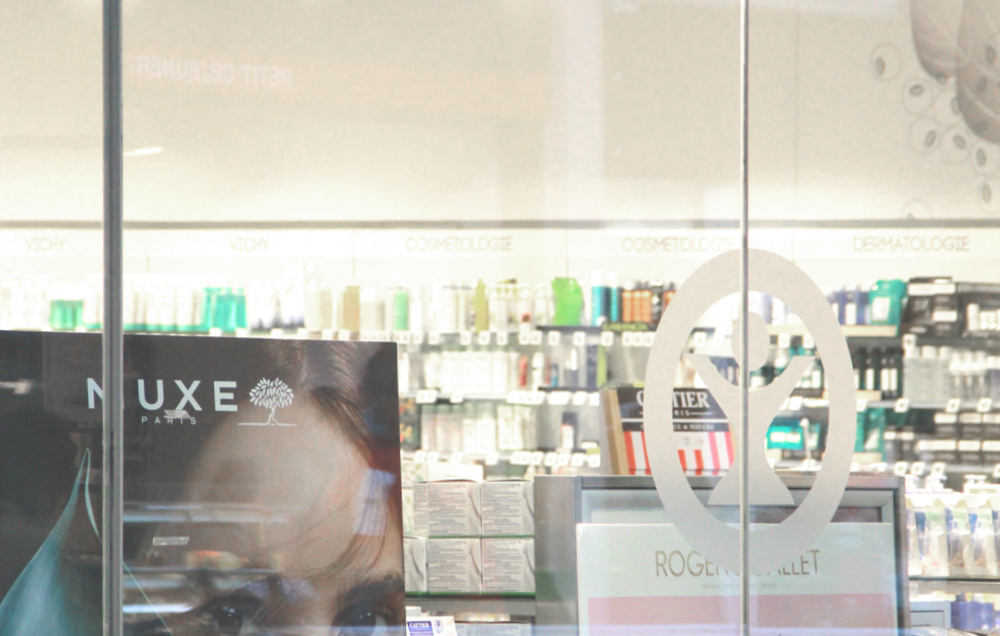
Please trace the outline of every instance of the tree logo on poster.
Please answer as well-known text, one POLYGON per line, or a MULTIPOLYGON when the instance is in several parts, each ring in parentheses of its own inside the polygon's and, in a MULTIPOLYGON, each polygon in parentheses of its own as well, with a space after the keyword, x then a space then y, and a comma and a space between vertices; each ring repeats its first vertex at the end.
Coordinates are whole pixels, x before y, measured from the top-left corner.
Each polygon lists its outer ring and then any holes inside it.
POLYGON ((277 409, 290 406, 295 396, 289 386, 279 378, 262 378, 250 391, 250 401, 253 405, 270 410, 267 421, 258 423, 254 422, 241 422, 240 425, 249 426, 294 426, 294 424, 279 423, 275 418, 277 409))
MULTIPOLYGON (((652 472, 659 496, 676 527, 695 550, 731 572, 741 572, 739 531, 719 520, 703 505, 689 485, 679 458, 673 419, 674 381, 676 366, 683 358, 696 370, 729 420, 735 454, 735 463, 709 496, 709 505, 738 505, 742 441, 739 420, 740 389, 718 373, 708 356, 685 353, 689 335, 703 314, 723 297, 739 292, 740 251, 730 251, 715 257, 697 269, 678 290, 659 322, 646 370, 644 398, 644 425, 652 472)), ((750 534, 749 573, 762 574, 779 567, 809 550, 833 517, 847 485, 856 435, 855 388, 851 360, 846 340, 824 294, 804 272, 786 258, 764 250, 749 250, 749 289, 781 298, 801 319, 816 343, 828 383, 829 413, 826 449, 812 488, 791 515, 779 524, 754 527, 750 534)), ((765 436, 769 425, 792 390, 815 358, 799 355, 792 359, 782 374, 765 386, 748 391, 749 459, 749 504, 754 505, 794 505, 792 494, 772 470, 765 456, 765 436)), ((768 327, 762 317, 752 313, 747 316, 747 359, 751 371, 765 363, 769 345, 768 327)), ((733 350, 737 360, 742 346, 740 325, 734 325, 733 350)))

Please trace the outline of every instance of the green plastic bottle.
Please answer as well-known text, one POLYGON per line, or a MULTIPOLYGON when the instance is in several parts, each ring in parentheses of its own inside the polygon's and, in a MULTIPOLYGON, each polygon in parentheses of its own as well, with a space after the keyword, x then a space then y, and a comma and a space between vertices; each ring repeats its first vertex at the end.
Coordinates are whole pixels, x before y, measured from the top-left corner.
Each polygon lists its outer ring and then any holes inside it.
POLYGON ((558 277, 552 280, 552 286, 555 308, 553 324, 557 326, 573 326, 580 325, 584 304, 583 292, 576 279, 569 277, 558 277))
POLYGON ((872 325, 899 325, 901 319, 904 299, 906 295, 907 286, 905 281, 898 279, 880 279, 872 287, 869 298, 872 325))

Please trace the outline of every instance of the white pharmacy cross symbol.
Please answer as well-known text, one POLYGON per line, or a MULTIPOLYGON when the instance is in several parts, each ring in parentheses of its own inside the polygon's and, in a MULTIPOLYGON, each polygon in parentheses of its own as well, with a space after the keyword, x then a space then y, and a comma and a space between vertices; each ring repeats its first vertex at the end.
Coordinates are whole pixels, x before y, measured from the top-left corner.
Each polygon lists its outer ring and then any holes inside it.
MULTIPOLYGON (((644 396, 644 426, 653 477, 661 499, 672 520, 692 547, 724 568, 739 573, 741 560, 738 530, 719 520, 704 506, 691 489, 678 457, 677 439, 672 425, 675 368, 682 358, 693 366, 729 420, 736 461, 709 496, 708 505, 738 505, 742 438, 739 423, 740 388, 721 375, 707 356, 698 354, 685 355, 688 337, 700 317, 721 298, 739 292, 740 251, 721 254, 698 268, 679 289, 661 319, 647 365, 644 396)), ((829 404, 827 441, 822 465, 808 494, 785 520, 778 524, 754 526, 750 535, 750 574, 763 574, 793 560, 810 548, 833 517, 848 482, 855 439, 855 389, 850 354, 842 332, 824 294, 802 270, 780 255, 760 250, 749 250, 749 289, 781 298, 800 319, 813 337, 827 377, 829 404)), ((811 356, 795 356, 781 374, 765 386, 748 391, 749 497, 751 505, 794 505, 793 496, 766 460, 765 435, 771 422, 815 358, 811 356)), ((761 316, 752 313, 747 316, 747 358, 749 370, 760 368, 767 360, 769 341, 767 326, 761 316)), ((738 360, 742 345, 738 324, 734 327, 733 350, 738 360)))

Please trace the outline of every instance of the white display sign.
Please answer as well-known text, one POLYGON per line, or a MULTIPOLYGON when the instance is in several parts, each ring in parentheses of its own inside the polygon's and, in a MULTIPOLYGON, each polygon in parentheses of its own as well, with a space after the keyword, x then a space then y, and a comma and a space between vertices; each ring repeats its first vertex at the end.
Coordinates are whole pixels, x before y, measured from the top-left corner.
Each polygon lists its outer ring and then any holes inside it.
MULTIPOLYGON (((632 634, 736 635, 740 633, 740 578, 694 551, 672 524, 580 524, 577 528, 577 564, 579 623, 581 636, 598 636, 632 634)), ((777 636, 793 629, 809 628, 808 633, 849 633, 853 636, 886 636, 897 633, 897 610, 894 533, 890 523, 832 523, 806 551, 766 574, 751 576, 751 623, 753 636, 777 636)))
MULTIPOLYGON (((746 439, 742 440, 740 389, 719 373, 707 356, 700 354, 684 355, 689 335, 705 312, 726 295, 738 292, 741 252, 733 251, 717 256, 700 267, 681 286, 663 314, 646 368, 644 399, 644 426, 651 469, 661 500, 684 535, 697 549, 735 572, 741 568, 738 533, 718 520, 692 492, 677 453, 678 442, 673 423, 675 368, 682 356, 694 367, 729 420, 735 454, 733 465, 708 498, 711 505, 740 505, 739 477, 743 460, 741 449, 746 442, 749 504, 754 505, 792 505, 791 493, 772 470, 764 453, 763 440, 768 427, 799 379, 813 362, 812 356, 794 356, 783 373, 766 386, 749 390, 746 439)), ((806 274, 787 259, 771 252, 753 249, 748 254, 749 288, 781 298, 794 310, 813 337, 824 364, 829 396, 828 433, 822 468, 808 494, 792 514, 775 527, 750 532, 749 572, 764 573, 810 546, 833 517, 847 483, 855 440, 856 398, 850 354, 842 330, 831 313, 827 299, 806 274)), ((752 312, 747 317, 745 345, 737 337, 732 341, 735 358, 743 345, 750 371, 765 364, 770 341, 764 318, 752 312)))

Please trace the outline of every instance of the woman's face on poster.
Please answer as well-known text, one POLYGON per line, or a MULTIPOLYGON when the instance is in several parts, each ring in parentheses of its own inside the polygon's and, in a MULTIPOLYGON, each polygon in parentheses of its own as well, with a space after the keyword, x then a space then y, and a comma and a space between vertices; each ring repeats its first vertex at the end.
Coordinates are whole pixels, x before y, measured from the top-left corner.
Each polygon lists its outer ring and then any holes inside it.
POLYGON ((206 553, 229 561, 227 565, 212 564, 213 569, 234 568, 257 573, 256 579, 237 585, 222 579, 204 586, 188 611, 164 619, 173 634, 197 633, 246 634, 315 634, 376 635, 401 633, 403 598, 401 527, 397 505, 391 504, 398 476, 371 468, 368 455, 334 418, 302 399, 296 405, 280 410, 281 425, 244 426, 235 421, 223 423, 198 452, 186 479, 189 502, 230 516, 228 522, 197 527, 185 558, 193 573, 206 566, 201 560, 206 553), (210 551, 198 552, 207 545, 215 546, 210 551), (234 524, 232 515, 245 517, 234 524))

